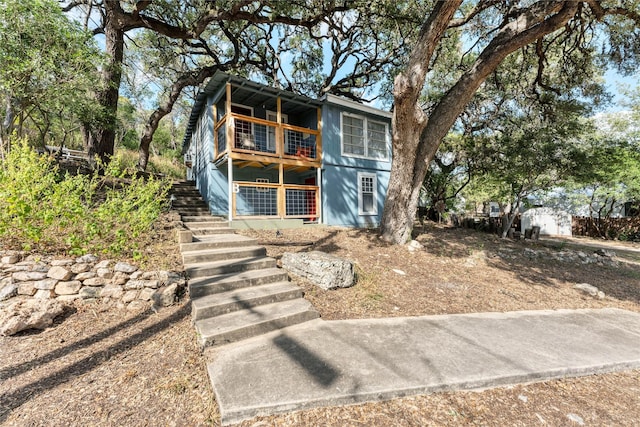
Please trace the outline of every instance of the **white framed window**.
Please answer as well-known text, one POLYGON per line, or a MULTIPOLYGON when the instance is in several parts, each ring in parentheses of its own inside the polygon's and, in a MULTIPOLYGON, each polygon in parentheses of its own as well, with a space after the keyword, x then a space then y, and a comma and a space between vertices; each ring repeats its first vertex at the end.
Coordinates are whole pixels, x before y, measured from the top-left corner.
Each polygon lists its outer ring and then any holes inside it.
POLYGON ((388 152, 389 132, 387 123, 376 121, 363 116, 344 112, 341 116, 341 137, 342 155, 347 156, 364 158, 378 160, 389 160, 388 152))
POLYGON ((358 172, 357 176, 358 182, 358 211, 359 215, 377 215, 378 211, 377 206, 377 176, 373 173, 358 172))

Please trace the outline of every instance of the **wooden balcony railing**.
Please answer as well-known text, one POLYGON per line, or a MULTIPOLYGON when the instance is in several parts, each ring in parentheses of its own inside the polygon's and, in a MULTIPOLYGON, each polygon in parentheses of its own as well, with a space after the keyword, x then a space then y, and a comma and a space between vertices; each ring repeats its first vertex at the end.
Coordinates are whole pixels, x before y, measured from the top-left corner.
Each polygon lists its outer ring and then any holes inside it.
POLYGON ((320 159, 320 150, 319 146, 320 132, 316 130, 283 123, 279 123, 233 113, 225 116, 216 123, 214 134, 217 158, 230 151, 242 153, 255 154, 272 157, 300 160, 316 161, 320 159))

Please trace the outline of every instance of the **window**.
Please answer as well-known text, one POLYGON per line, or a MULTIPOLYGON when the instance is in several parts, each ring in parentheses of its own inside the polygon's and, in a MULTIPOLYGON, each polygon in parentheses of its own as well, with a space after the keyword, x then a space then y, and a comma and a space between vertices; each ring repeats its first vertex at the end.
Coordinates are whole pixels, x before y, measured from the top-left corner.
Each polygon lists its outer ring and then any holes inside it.
POLYGON ((388 156, 387 141, 388 143, 388 126, 386 123, 370 120, 365 117, 346 113, 342 113, 342 154, 348 156, 387 160, 388 156))
POLYGON ((375 174, 359 172, 358 175, 358 209, 359 215, 377 215, 377 199, 376 195, 377 187, 377 180, 375 174))

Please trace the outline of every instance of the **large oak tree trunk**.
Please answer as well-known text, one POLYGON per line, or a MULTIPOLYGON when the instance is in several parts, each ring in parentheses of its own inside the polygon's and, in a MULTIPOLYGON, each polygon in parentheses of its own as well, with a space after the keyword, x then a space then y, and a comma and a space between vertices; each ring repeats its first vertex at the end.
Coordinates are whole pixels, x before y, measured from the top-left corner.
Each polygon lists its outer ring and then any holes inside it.
POLYGON ((381 236, 384 240, 402 245, 410 238, 417 207, 420 189, 432 160, 443 139, 487 76, 512 52, 564 26, 578 9, 578 2, 546 1, 536 3, 502 25, 494 38, 483 51, 473 65, 443 97, 428 117, 420 108, 418 101, 435 47, 446 29, 460 3, 459 1, 438 2, 422 29, 418 42, 412 53, 405 71, 397 76, 394 82, 394 101, 392 146, 393 150, 393 162, 381 226, 381 236))
POLYGON ((437 2, 433 11, 421 29, 418 43, 412 53, 405 71, 397 76, 394 81, 394 107, 392 121, 392 141, 393 159, 389 185, 384 207, 381 231, 383 240, 398 243, 405 243, 411 236, 411 232, 417 206, 421 181, 417 184, 416 158, 419 146, 420 135, 427 125, 429 119, 417 103, 424 84, 429 61, 456 10, 462 1, 437 2))
POLYGON ((88 151, 91 158, 97 155, 106 164, 114 154, 115 138, 117 123, 117 112, 120 86, 122 74, 122 67, 124 48, 124 30, 119 19, 122 12, 118 1, 104 1, 105 19, 104 31, 105 39, 105 49, 107 60, 102 73, 102 86, 97 94, 97 100, 102 109, 103 116, 100 125, 91 132, 88 142, 88 151))

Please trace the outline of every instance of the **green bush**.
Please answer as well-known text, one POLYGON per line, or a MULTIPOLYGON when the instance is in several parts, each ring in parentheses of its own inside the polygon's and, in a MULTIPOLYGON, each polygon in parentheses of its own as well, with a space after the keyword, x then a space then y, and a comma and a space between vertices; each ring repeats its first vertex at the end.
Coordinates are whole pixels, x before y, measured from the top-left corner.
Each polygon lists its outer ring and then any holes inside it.
POLYGON ((117 157, 104 169, 104 175, 62 175, 51 157, 38 154, 23 141, 14 146, 0 168, 0 238, 7 247, 20 247, 26 250, 37 250, 43 252, 65 252, 72 254, 97 253, 135 257, 139 250, 136 239, 150 228, 167 204, 170 182, 166 180, 129 177, 127 170, 117 157))

